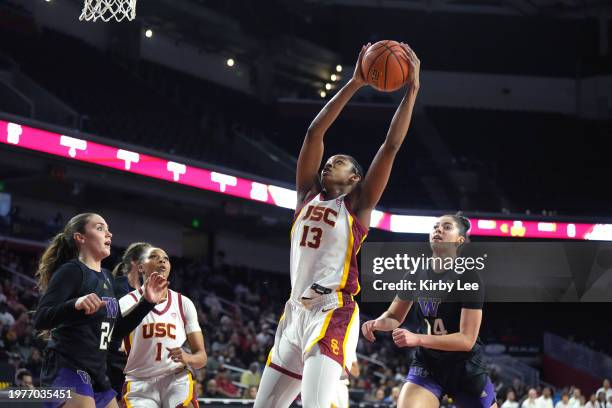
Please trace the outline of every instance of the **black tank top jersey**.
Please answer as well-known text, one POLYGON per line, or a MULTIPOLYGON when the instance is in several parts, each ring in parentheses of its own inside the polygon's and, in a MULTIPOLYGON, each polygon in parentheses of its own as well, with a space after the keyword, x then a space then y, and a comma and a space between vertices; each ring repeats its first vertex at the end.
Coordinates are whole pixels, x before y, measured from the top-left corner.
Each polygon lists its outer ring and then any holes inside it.
POLYGON ((108 389, 109 385, 105 374, 106 368, 106 355, 112 330, 119 311, 118 302, 114 295, 112 275, 104 269, 99 272, 93 270, 77 260, 72 260, 61 266, 53 275, 47 291, 41 299, 39 306, 41 314, 38 318, 61 319, 59 323, 51 332, 51 337, 46 350, 57 355, 57 364, 87 371, 90 375, 94 389, 108 389), (73 307, 77 298, 91 293, 97 294, 101 300, 106 301, 106 307, 102 307, 94 315, 87 315, 82 311, 78 311, 73 307), (55 313, 44 310, 45 305, 56 305, 64 301, 67 306, 62 310, 55 310, 55 313))
MULTIPOLYGON (((403 291, 398 293, 399 298, 406 301, 414 301, 411 310, 415 311, 419 326, 418 332, 422 334, 440 335, 456 333, 460 331, 461 308, 482 309, 484 300, 484 287, 478 274, 474 271, 466 271, 462 274, 458 274, 451 270, 443 273, 436 273, 430 270, 420 270, 414 275, 406 278, 417 283, 417 291, 403 291), (426 287, 419 287, 421 282, 454 282, 454 288, 450 293, 445 290, 432 290, 426 287), (464 288, 466 283, 479 283, 479 291, 460 291, 456 289, 458 280, 464 288)), ((467 360, 480 350, 481 344, 479 337, 476 343, 470 352, 444 351, 419 347, 416 353, 417 359, 420 355, 428 360, 442 363, 446 362, 467 360)))

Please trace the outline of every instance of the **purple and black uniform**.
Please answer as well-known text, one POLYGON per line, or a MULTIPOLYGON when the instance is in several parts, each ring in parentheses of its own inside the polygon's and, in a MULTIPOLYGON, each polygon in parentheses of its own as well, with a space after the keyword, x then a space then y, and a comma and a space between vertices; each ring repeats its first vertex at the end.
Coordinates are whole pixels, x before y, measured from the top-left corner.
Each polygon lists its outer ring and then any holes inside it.
MULTIPOLYGON (((451 396, 458 408, 489 408, 496 400, 495 390, 490 380, 480 351, 482 344, 479 337, 471 351, 465 352, 444 351, 418 347, 407 377, 406 381, 419 385, 427 389, 440 399, 444 394, 451 396)), ((450 292, 443 290, 429 290, 425 288, 414 291, 406 291, 398 293, 399 299, 413 302, 412 310, 415 310, 420 326, 418 332, 422 334, 442 335, 460 332, 461 309, 482 309, 484 301, 484 289, 481 279, 475 271, 467 271, 461 275, 451 271, 436 273, 430 270, 421 270, 414 276, 409 277, 411 281, 455 282, 454 289, 450 292), (465 288, 465 283, 479 283, 479 289, 470 291, 457 291, 457 284, 459 279, 465 288)))
MULTIPOLYGON (((41 298, 34 317, 34 325, 37 330, 51 330, 51 336, 44 353, 41 381, 42 385, 54 387, 74 388, 77 394, 93 397, 97 407, 105 407, 117 394, 112 390, 106 371, 107 349, 111 338, 121 338, 134 329, 155 305, 144 300, 126 316, 122 316, 114 293, 112 275, 103 269, 98 273, 76 259, 65 263, 53 273, 47 289, 41 298), (84 311, 75 309, 77 298, 94 292, 107 304, 92 315, 86 315, 84 311)), ((47 407, 58 407, 62 402, 44 404, 47 407)))

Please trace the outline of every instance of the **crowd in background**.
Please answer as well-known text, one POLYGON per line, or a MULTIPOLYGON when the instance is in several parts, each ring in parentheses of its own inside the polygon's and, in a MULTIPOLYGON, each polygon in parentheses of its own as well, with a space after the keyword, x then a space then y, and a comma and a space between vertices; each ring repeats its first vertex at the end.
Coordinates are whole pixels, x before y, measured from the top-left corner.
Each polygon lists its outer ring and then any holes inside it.
MULTIPOLYGON (((244 267, 229 266, 224 262, 223 253, 218 253, 215 267, 202 262, 173 259, 171 286, 194 301, 204 335, 208 359, 206 367, 195 372, 198 396, 208 398, 242 398, 251 399, 255 396, 274 336, 277 321, 282 311, 285 298, 290 290, 286 277, 244 267)), ((32 253, 21 253, 8 249, 7 244, 0 244, 0 366, 11 369, 14 386, 38 386, 44 342, 35 334, 29 312, 36 308, 38 295, 31 277, 36 269, 37 259, 32 253)), ((350 388, 354 398, 392 406, 396 403, 411 360, 410 352, 399 353, 389 338, 381 335, 375 344, 360 340, 357 351, 361 355, 359 376, 351 378, 350 388)), ((595 393, 585 394, 573 386, 554 390, 537 384, 525 384, 517 378, 510 384, 504 384, 492 371, 491 376, 496 387, 500 408, 612 408, 612 390, 608 381, 595 393)), ((442 406, 453 407, 453 398, 443 398, 442 406)))

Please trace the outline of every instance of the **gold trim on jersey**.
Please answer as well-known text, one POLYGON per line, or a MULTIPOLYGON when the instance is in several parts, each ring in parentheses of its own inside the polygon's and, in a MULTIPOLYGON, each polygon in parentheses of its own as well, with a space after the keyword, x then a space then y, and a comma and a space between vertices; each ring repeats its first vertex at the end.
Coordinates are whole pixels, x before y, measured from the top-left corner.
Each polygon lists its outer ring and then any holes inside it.
POLYGON ((349 333, 355 317, 358 313, 358 306, 355 302, 355 307, 345 333, 342 347, 343 353, 343 362, 342 367, 344 368, 346 365, 346 344, 349 337, 349 333))
POLYGON ((353 246, 355 237, 354 238, 353 227, 354 220, 351 214, 348 211, 347 214, 349 221, 349 230, 348 247, 346 252, 342 279, 338 291, 341 291, 345 286, 348 279, 351 263, 353 246))
POLYGON ((189 393, 187 399, 182 402, 182 406, 186 407, 192 401, 193 397, 193 392, 194 384, 192 376, 190 371, 188 369, 187 374, 188 372, 189 386, 189 393))
POLYGON ((325 335, 332 316, 335 309, 331 309, 327 314, 323 325, 321 329, 321 331, 318 337, 305 349, 304 353, 308 353, 312 347, 320 341, 325 335))
POLYGON ((299 221, 307 205, 304 205, 301 209, 294 221, 291 228, 290 235, 290 239, 292 239, 295 227, 299 221))
POLYGON ((123 398, 125 402, 127 408, 133 408, 132 404, 130 402, 129 403, 128 396, 130 392, 131 385, 131 381, 126 381, 126 392, 123 398))

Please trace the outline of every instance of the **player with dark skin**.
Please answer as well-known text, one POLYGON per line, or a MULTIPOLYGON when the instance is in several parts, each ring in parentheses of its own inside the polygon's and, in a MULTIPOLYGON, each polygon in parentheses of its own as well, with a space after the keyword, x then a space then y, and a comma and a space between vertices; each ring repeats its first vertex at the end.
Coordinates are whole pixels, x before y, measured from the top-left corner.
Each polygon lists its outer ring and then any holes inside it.
MULTIPOLYGON (((342 154, 332 155, 321 167, 324 153, 324 140, 327 132, 348 102, 358 90, 367 85, 361 67, 363 56, 370 44, 364 45, 359 55, 353 76, 323 108, 309 126, 299 155, 296 172, 297 208, 297 218, 304 207, 315 200, 322 203, 338 200, 346 204, 341 211, 348 211, 358 222, 343 224, 359 237, 355 239, 359 246, 366 235, 372 212, 379 201, 387 185, 394 161, 407 134, 420 84, 419 80, 420 60, 408 45, 402 43, 401 47, 410 66, 405 94, 394 115, 385 139, 379 148, 365 176, 355 158, 342 154)), ((303 375, 299 375, 274 362, 273 352, 270 353, 269 362, 264 371, 254 408, 287 408, 300 392, 304 408, 329 408, 332 401, 334 388, 341 376, 345 360, 336 361, 329 353, 340 355, 330 350, 320 348, 326 338, 324 333, 312 346, 303 348, 304 359, 296 364, 302 364, 303 375), (325 373, 326 378, 321 377, 321 372, 325 373)), ((332 311, 324 330, 325 334, 345 330, 343 336, 347 336, 348 331, 343 325, 357 308, 350 292, 358 292, 356 281, 352 290, 338 284, 338 294, 342 289, 348 300, 332 311), (348 315, 345 321, 341 316, 334 320, 331 315, 338 316, 348 315)), ((304 293, 300 287, 302 305, 317 299, 315 288, 321 291, 334 290, 314 282, 308 282, 309 289, 304 293)), ((292 251, 306 245, 311 249, 319 247, 322 232, 321 228, 313 228, 313 241, 303 245, 296 239, 292 244, 292 251)), ((276 350, 286 350, 284 330, 290 326, 285 326, 276 333, 279 345, 276 350)), ((304 272, 301 277, 314 273, 314 268, 306 267, 303 261, 297 268, 304 272)), ((339 243, 331 238, 323 244, 330 247, 339 243)), ((344 344, 342 339, 334 339, 328 341, 344 344)), ((341 227, 334 223, 334 231, 341 231, 341 227)), ((327 295, 342 299, 342 295, 327 295)))
POLYGON ((360 175, 354 159, 345 155, 334 155, 327 160, 319 174, 324 151, 324 139, 327 131, 337 118, 347 103, 358 90, 367 85, 361 69, 362 58, 370 43, 362 47, 353 76, 327 104, 315 118, 309 127, 298 159, 296 181, 298 200, 298 207, 306 200, 309 195, 321 192, 325 200, 333 199, 347 193, 352 210, 363 225, 369 226, 372 211, 378 203, 387 185, 395 158, 405 138, 411 121, 413 108, 420 88, 420 61, 412 49, 406 43, 401 43, 410 64, 406 92, 394 115, 386 137, 375 156, 366 175, 360 175))

